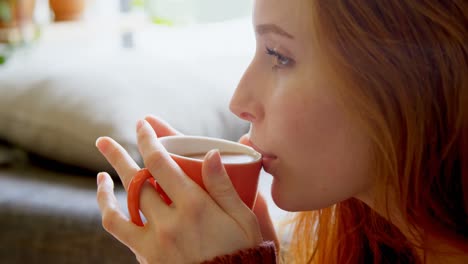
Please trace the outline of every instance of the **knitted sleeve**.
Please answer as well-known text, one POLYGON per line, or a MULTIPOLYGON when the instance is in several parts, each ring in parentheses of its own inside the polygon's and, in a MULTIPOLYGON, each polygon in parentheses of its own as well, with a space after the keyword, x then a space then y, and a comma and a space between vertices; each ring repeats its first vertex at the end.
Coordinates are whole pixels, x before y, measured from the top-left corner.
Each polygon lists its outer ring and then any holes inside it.
POLYGON ((206 261, 201 264, 276 264, 277 257, 275 245, 273 241, 265 241, 256 247, 240 250, 232 254, 217 257, 209 261, 206 261))

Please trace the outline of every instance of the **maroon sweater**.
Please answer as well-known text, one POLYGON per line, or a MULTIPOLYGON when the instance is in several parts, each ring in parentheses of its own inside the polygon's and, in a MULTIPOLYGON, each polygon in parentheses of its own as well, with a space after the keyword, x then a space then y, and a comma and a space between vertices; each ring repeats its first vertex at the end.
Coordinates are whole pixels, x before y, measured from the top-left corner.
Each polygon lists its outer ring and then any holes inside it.
POLYGON ((229 255, 219 256, 209 261, 206 261, 201 264, 276 264, 277 260, 277 257, 275 245, 273 241, 265 241, 256 247, 247 249, 241 250, 229 255))

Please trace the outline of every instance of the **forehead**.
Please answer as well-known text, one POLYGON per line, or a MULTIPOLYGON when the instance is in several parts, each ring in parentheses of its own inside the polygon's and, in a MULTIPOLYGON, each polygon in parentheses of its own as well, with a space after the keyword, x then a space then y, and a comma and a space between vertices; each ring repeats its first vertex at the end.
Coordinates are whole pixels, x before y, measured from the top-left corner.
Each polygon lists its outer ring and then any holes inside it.
POLYGON ((254 0, 254 7, 253 20, 254 26, 264 24, 273 24, 277 25, 295 37, 295 38, 302 39, 310 35, 312 28, 311 7, 310 0, 254 0))

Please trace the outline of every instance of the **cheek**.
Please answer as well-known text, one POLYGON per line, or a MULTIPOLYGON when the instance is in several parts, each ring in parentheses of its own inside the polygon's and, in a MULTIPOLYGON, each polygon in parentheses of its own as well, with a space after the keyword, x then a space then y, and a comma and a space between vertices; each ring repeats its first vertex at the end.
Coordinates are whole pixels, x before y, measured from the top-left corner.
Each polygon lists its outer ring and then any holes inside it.
POLYGON ((335 203, 352 197, 366 190, 368 186, 368 143, 362 134, 353 127, 340 107, 325 95, 316 97, 310 95, 289 100, 283 99, 283 105, 277 109, 282 109, 286 111, 276 113, 278 127, 274 128, 277 145, 281 150, 279 169, 272 186, 272 193, 274 201, 283 209, 292 211, 303 210, 310 210, 327 207, 335 203), (311 98, 307 103, 301 98, 311 98))
POLYGON ((306 93, 306 90, 301 93, 300 89, 295 89, 299 92, 295 94, 286 94, 278 97, 277 101, 271 111, 272 115, 271 131, 276 131, 272 136, 275 137, 275 141, 282 145, 282 152, 287 155, 299 160, 306 159, 311 155, 316 159, 328 154, 333 149, 329 148, 334 145, 343 146, 343 135, 342 131, 346 130, 343 113, 339 111, 337 105, 330 96, 319 91, 315 93, 306 93))

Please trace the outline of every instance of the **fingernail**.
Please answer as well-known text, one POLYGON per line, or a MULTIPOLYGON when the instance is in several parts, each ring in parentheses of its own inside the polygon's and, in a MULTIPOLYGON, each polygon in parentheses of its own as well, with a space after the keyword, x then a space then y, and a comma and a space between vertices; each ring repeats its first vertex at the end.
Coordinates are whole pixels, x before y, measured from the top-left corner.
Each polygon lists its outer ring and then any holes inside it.
POLYGON ((143 123, 147 121, 144 120, 139 120, 137 123, 137 131, 145 124, 143 123))
POLYGON ((105 144, 101 144, 101 142, 104 137, 100 137, 96 140, 95 145, 101 153, 105 153, 106 149, 105 144))
POLYGON ((99 186, 104 180, 105 175, 103 174, 105 173, 101 172, 99 174, 98 172, 97 179, 97 185, 99 186))
POLYGON ((221 157, 218 149, 214 149, 209 152, 209 166, 211 171, 219 173, 222 172, 222 166, 221 157))
POLYGON ((157 119, 157 117, 153 115, 149 114, 151 115, 146 115, 144 119, 147 121, 149 120, 147 119, 157 119))
POLYGON ((101 137, 98 137, 95 142, 95 146, 97 147, 98 145, 99 140, 100 142, 101 137))
POLYGON ((99 145, 99 143, 102 138, 103 137, 98 137, 96 141, 95 142, 95 146, 99 148, 98 143, 99 145))

